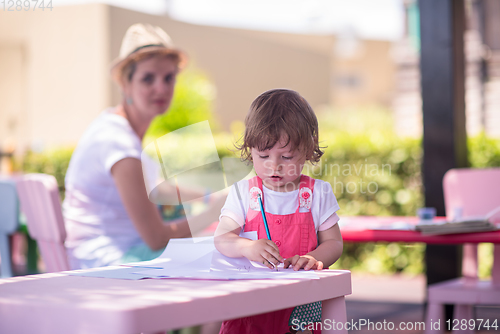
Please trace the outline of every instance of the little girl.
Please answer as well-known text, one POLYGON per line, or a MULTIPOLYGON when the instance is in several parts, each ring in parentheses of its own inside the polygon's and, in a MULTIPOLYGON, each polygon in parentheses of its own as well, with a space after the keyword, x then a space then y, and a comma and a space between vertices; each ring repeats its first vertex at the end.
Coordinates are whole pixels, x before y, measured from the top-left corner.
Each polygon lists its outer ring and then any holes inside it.
MULTIPOLYGON (((306 100, 295 91, 283 89, 274 89, 263 93, 254 100, 244 122, 246 127, 243 142, 240 148, 242 159, 252 162, 257 176, 250 179, 240 181, 233 186, 223 208, 215 235, 215 247, 223 254, 230 257, 245 257, 250 260, 262 263, 272 269, 282 262, 285 268, 292 266, 294 270, 319 270, 330 267, 340 256, 343 248, 342 238, 337 222, 339 218, 336 213, 339 208, 330 184, 301 174, 305 161, 318 162, 323 153, 318 145, 318 123, 314 112, 306 100), (259 240, 254 241, 238 236, 242 232, 257 231, 259 240), (262 201, 271 239, 267 238, 266 230, 260 207, 260 199, 262 201)), ((220 333, 269 333, 276 334, 295 333, 297 321, 291 323, 294 318, 306 323, 321 321, 321 303, 317 302, 292 308, 224 322, 220 333)))

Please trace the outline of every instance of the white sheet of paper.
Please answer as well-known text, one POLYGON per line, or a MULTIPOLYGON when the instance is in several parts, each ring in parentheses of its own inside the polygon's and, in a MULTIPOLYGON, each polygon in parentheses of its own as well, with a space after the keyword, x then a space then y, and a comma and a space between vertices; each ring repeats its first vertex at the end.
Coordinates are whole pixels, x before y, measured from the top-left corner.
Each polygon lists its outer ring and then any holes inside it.
POLYGON ((172 261, 172 259, 158 258, 148 261, 135 262, 123 264, 121 264, 121 266, 130 267, 142 268, 161 269, 168 265, 167 264, 167 263, 172 261))
MULTIPOLYGON (((282 264, 278 267, 278 271, 271 269, 264 265, 247 259, 243 257, 239 258, 231 258, 223 255, 214 248, 211 266, 211 274, 219 279, 300 279, 304 278, 313 279, 319 279, 319 276, 313 271, 305 271, 303 270, 295 271, 291 268, 284 269, 282 264)), ((239 236, 253 240, 257 240, 258 236, 256 231, 241 232, 239 236)))
POLYGON ((158 259, 173 259, 176 261, 180 261, 185 263, 193 261, 214 250, 215 249, 213 237, 201 237, 199 238, 182 238, 170 239, 168 244, 164 251, 159 257, 158 259))
MULTIPOLYGON (((245 258, 230 258, 223 255, 215 249, 213 237, 171 239, 165 250, 159 258, 149 261, 130 263, 118 266, 71 272, 71 275, 126 279, 159 278, 182 278, 205 279, 296 279, 304 278, 319 279, 318 275, 313 271, 295 271, 281 267, 278 271, 272 270, 260 264, 250 261, 245 258)), ((245 232, 240 235, 253 240, 257 239, 257 232, 245 232)))
POLYGON ((140 268, 136 268, 137 275, 146 275, 152 278, 164 278, 168 277, 172 278, 183 277, 196 278, 200 278, 206 276, 210 271, 210 267, 212 256, 212 251, 191 262, 187 263, 179 264, 174 261, 174 265, 170 266, 166 266, 160 269, 156 269, 140 270, 140 268))
POLYGON ((134 267, 112 266, 108 266, 110 267, 96 268, 67 272, 63 272, 69 275, 76 276, 94 277, 103 278, 126 279, 133 280, 137 280, 145 278, 149 278, 151 276, 138 274, 137 273, 138 268, 134 267))
MULTIPOLYGON (((171 239, 164 252, 158 259, 169 260, 168 262, 157 262, 153 264, 158 269, 139 270, 135 273, 140 276, 145 276, 153 278, 182 278, 205 279, 299 279, 305 278, 312 279, 319 279, 318 275, 313 271, 294 271, 290 268, 284 269, 282 265, 279 271, 272 270, 261 264, 250 261, 244 257, 238 258, 234 258, 226 257, 216 250, 213 241, 213 237, 207 237, 203 238, 197 238, 196 242, 191 239, 171 239), (161 264, 162 268, 158 268, 161 264)), ((241 232, 240 236, 253 240, 257 240, 257 231, 241 232)), ((136 263, 137 266, 145 267, 144 263, 136 263)))
MULTIPOLYGON (((195 277, 206 276, 205 274, 209 273, 212 261, 212 254, 215 249, 213 237, 203 237, 199 238, 193 238, 171 239, 162 255, 153 261, 157 260, 157 262, 150 261, 151 266, 151 270, 138 270, 137 275, 149 275, 156 278, 167 277, 195 277)), ((250 232, 242 233, 242 236, 253 240, 257 240, 257 232, 254 231, 250 232)), ((139 262, 126 265, 133 265, 137 267, 147 267, 150 265, 143 262, 139 262)))
POLYGON ((278 266, 278 270, 271 269, 261 264, 249 260, 245 258, 232 258, 225 256, 216 250, 214 249, 210 271, 213 275, 219 279, 298 279, 302 278, 315 279, 319 279, 319 276, 313 271, 303 271, 305 270, 294 271, 291 267, 284 270, 283 265, 278 266))
POLYGON ((213 237, 202 237, 198 238, 181 238, 171 239, 164 251, 158 258, 148 261, 137 262, 124 264, 123 266, 158 269, 176 268, 198 260, 207 254, 211 253, 215 249, 213 237))
POLYGON ((213 237, 201 237, 199 238, 187 238, 171 239, 160 257, 145 265, 144 262, 140 262, 126 265, 133 265, 138 268, 137 274, 155 278, 166 277, 189 277, 199 275, 209 272, 212 254, 215 249, 213 237), (145 270, 140 270, 139 267, 148 267, 151 263, 151 269, 145 270))
POLYGON ((208 279, 236 280, 247 279, 320 279, 316 272, 312 271, 305 271, 303 270, 295 271, 291 268, 284 269, 279 271, 274 271, 268 268, 267 267, 267 272, 246 272, 248 273, 241 272, 237 273, 219 272, 210 271, 210 277, 205 277, 208 279))

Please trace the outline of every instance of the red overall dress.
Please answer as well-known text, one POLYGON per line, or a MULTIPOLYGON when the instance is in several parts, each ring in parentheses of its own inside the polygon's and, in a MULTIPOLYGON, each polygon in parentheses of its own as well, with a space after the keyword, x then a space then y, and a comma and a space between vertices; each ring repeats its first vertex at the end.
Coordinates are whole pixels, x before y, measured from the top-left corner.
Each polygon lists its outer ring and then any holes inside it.
MULTIPOLYGON (((301 174, 297 209, 295 213, 286 215, 276 215, 265 212, 272 240, 278 247, 283 258, 293 257, 295 255, 304 255, 317 248, 317 236, 312 215, 310 210, 315 179, 301 174), (301 207, 310 209, 306 212, 298 212, 301 207)), ((294 308, 272 312, 223 322, 220 334, 267 334, 278 334, 295 333, 289 322, 294 308)), ((265 200, 262 189, 262 180, 257 176, 249 180, 250 206, 247 212, 244 231, 257 231, 259 239, 267 237, 261 212, 257 199, 258 194, 261 195, 265 208, 265 200)), ((266 299, 261 302, 266 304, 266 299)), ((314 331, 315 334, 321 331, 314 331)))

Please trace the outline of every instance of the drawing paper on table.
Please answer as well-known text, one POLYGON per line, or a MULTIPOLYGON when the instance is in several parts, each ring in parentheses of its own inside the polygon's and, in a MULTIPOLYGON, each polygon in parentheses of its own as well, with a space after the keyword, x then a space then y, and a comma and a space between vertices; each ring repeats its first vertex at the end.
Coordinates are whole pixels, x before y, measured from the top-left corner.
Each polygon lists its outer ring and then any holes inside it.
POLYGON ((244 257, 235 258, 231 258, 223 255, 219 251, 215 250, 212 254, 211 263, 211 268, 210 266, 211 271, 237 272, 249 272, 253 266, 252 267, 251 261, 244 257))
POLYGON ((150 267, 153 269, 170 269, 180 267, 197 260, 210 253, 215 249, 213 237, 202 237, 200 238, 182 238, 170 239, 163 253, 156 259, 149 261, 137 262, 124 264, 125 266, 142 267, 150 267))
MULTIPOLYGON (((168 259, 171 261, 162 263, 163 268, 159 269, 137 270, 137 274, 141 276, 146 276, 154 278, 189 278, 212 279, 272 279, 295 278, 310 278, 314 279, 318 278, 317 274, 312 271, 305 272, 303 270, 296 272, 291 269, 283 269, 279 272, 277 272, 257 263, 252 262, 245 258, 230 258, 223 255, 215 249, 213 242, 213 237, 207 237, 201 242, 194 243, 189 239, 172 239, 167 246, 165 251, 162 255, 163 260, 168 259)), ((244 232, 239 235, 256 241, 257 233, 254 231, 250 232, 244 232)), ((143 266, 143 262, 137 264, 143 266)))
MULTIPOLYGON (((199 278, 207 276, 205 274, 210 272, 210 268, 212 261, 212 253, 215 249, 213 237, 204 237, 200 238, 171 239, 162 255, 156 260, 169 261, 169 262, 154 263, 156 268, 151 270, 138 270, 137 275, 150 275, 150 277, 168 277, 172 278, 179 277, 195 277, 199 278), (161 265, 161 268, 157 268, 161 265)), ((241 236, 255 241, 257 237, 257 232, 242 232, 241 236)), ((144 267, 144 262, 139 262, 134 265, 144 267)))
POLYGON ((145 275, 152 278, 165 278, 163 277, 176 278, 184 277, 189 278, 202 278, 206 276, 210 273, 210 268, 212 256, 212 253, 210 252, 193 261, 188 263, 184 263, 180 264, 176 261, 173 262, 173 265, 169 266, 167 264, 164 268, 158 269, 139 270, 141 268, 135 268, 138 275, 145 275))
POLYGON ((123 264, 120 265, 126 267, 144 268, 157 269, 161 269, 165 267, 167 263, 172 261, 172 259, 158 258, 148 261, 134 262, 123 264))
POLYGON ((260 265, 245 258, 230 258, 223 255, 215 249, 212 254, 208 254, 192 262, 182 266, 160 269, 141 270, 136 274, 153 278, 182 278, 205 279, 300 279, 306 278, 311 279, 319 279, 318 275, 313 271, 293 271, 292 267, 284 270, 282 265, 280 271, 276 271, 260 265))
POLYGON ((252 279, 320 279, 316 272, 312 271, 313 270, 307 271, 301 270, 295 271, 291 268, 284 269, 279 271, 272 270, 267 267, 267 272, 258 271, 260 272, 220 272, 210 271, 211 279, 227 279, 231 280, 252 279))
POLYGON ((65 272, 64 273, 74 276, 80 276, 91 277, 106 278, 123 279, 136 280, 150 277, 149 275, 145 275, 137 274, 138 268, 134 267, 112 266, 107 267, 87 269, 77 271, 65 272))
POLYGON ((294 271, 291 267, 284 269, 282 264, 279 271, 274 270, 255 262, 249 260, 243 257, 237 258, 232 258, 225 256, 216 250, 213 253, 211 269, 211 273, 217 278, 232 279, 297 279, 302 278, 315 279, 319 279, 318 275, 313 271, 306 271, 302 270, 298 271, 294 271))
POLYGON ((213 237, 203 237, 199 238, 182 238, 170 239, 169 243, 162 254, 159 258, 164 258, 175 259, 175 261, 182 261, 186 263, 195 260, 204 255, 214 250, 215 249, 213 237))
MULTIPOLYGON (((73 275, 98 277, 129 279, 154 278, 191 278, 214 279, 271 279, 294 278, 319 278, 313 271, 300 271, 296 272, 291 269, 272 270, 258 263, 254 263, 243 257, 239 258, 230 258, 223 255, 215 249, 213 236, 195 239, 191 238, 171 239, 165 250, 159 258, 149 261, 130 263, 124 265, 77 272, 72 272, 73 275)), ((256 240, 257 232, 243 232, 241 236, 256 240)))

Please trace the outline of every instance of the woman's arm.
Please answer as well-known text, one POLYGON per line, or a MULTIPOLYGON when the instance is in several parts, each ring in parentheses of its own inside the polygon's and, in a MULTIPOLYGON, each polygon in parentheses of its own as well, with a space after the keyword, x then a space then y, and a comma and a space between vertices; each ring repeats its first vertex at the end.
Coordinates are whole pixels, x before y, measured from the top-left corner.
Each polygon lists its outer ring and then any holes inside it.
POLYGON ((114 164, 111 169, 111 173, 119 193, 121 199, 130 218, 142 239, 151 249, 156 250, 160 249, 166 246, 170 238, 189 237, 191 234, 201 230, 218 219, 219 213, 225 198, 218 198, 212 202, 209 209, 205 212, 197 216, 189 217, 189 225, 186 218, 177 219, 165 224, 162 219, 156 205, 149 201, 143 177, 141 162, 137 159, 133 158, 125 158, 114 164))
MULTIPOLYGON (((150 190, 149 197, 150 201, 154 203, 169 203, 173 202, 178 201, 178 191, 173 179, 169 179, 168 181, 164 181, 157 185, 154 189, 150 190)), ((179 191, 182 195, 182 198, 188 201, 192 199, 204 199, 204 196, 208 196, 207 191, 208 189, 200 187, 191 186, 187 187, 179 186, 179 191)))

